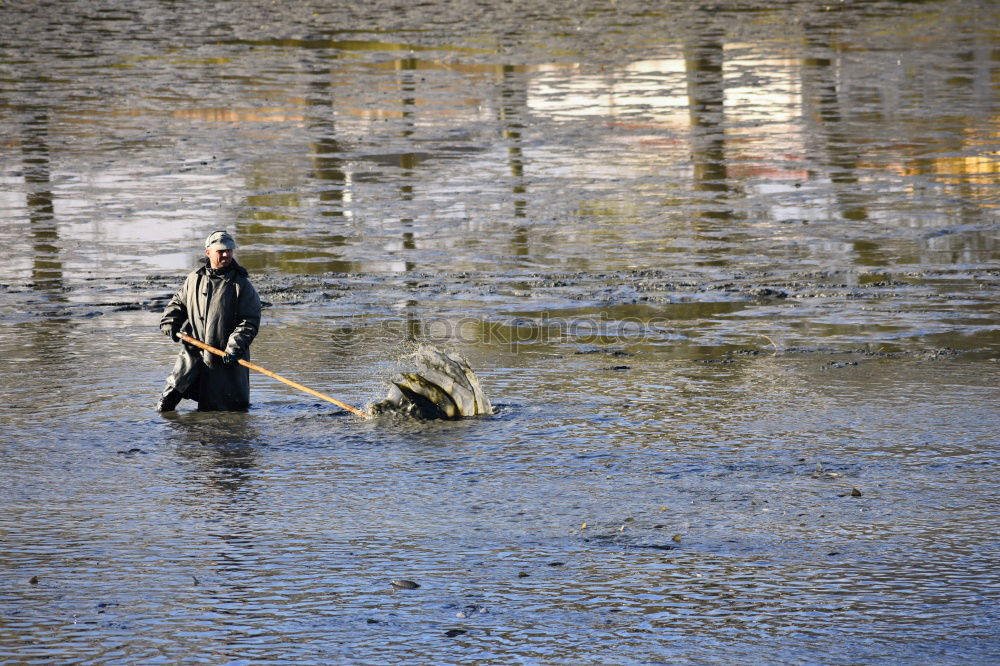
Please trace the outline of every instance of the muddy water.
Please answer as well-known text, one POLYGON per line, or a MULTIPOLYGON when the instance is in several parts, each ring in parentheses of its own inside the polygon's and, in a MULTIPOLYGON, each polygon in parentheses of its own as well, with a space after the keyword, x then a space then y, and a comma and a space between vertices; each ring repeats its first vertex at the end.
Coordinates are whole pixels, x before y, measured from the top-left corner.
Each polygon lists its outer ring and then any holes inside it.
POLYGON ((0 325, 0 655, 7 661, 646 663, 671 662, 985 663, 998 660, 995 435, 1000 430, 998 288, 1000 249, 997 131, 998 10, 988 2, 681 3, 607 2, 329 6, 310 2, 181 4, 141 2, 4 3, 0 39, 0 325), (264 377, 254 377, 248 414, 154 413, 151 409, 174 352, 156 329, 160 309, 195 261, 201 238, 223 226, 233 231, 267 306, 253 358, 266 367, 359 406, 380 398, 411 345, 429 341, 466 355, 498 408, 495 417, 451 423, 356 419, 264 377), (396 578, 416 581, 417 589, 393 589, 396 578))

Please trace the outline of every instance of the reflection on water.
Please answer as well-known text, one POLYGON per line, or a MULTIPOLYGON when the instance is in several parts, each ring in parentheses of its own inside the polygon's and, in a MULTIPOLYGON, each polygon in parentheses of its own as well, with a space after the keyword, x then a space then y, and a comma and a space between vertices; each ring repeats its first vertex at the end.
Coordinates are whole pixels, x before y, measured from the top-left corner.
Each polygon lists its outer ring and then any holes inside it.
POLYGON ((51 178, 50 154, 47 142, 49 124, 48 111, 43 108, 29 110, 30 116, 24 121, 21 145, 26 201, 32 239, 31 250, 32 261, 31 282, 39 288, 59 297, 62 285, 62 263, 59 257, 59 233, 54 211, 51 178))
MULTIPOLYGON (((582 25, 577 48, 559 51, 483 27, 477 48, 462 39, 337 36, 240 35, 197 41, 188 48, 167 47, 154 32, 139 53, 111 55, 71 40, 49 55, 24 47, 52 73, 80 80, 108 68, 108 95, 98 100, 75 86, 48 89, 43 106, 24 98, 38 84, 27 73, 4 84, 14 117, 33 117, 27 125, 6 127, 32 161, 30 169, 6 160, 4 176, 23 201, 8 200, 4 234, 22 254, 34 249, 9 226, 45 214, 45 195, 62 203, 47 214, 61 242, 50 242, 71 272, 122 273, 116 258, 143 232, 150 239, 138 267, 175 270, 176 252, 217 226, 238 222, 245 263, 253 269, 296 273, 430 270, 446 257, 453 268, 560 266, 594 270, 644 264, 689 266, 708 252, 710 265, 727 266, 750 260, 777 267, 792 258, 819 266, 951 265, 956 257, 995 260, 992 208, 996 200, 995 97, 988 77, 995 58, 988 35, 965 17, 995 14, 978 5, 964 13, 955 2, 938 2, 918 12, 863 6, 830 14, 806 4, 762 12, 749 22, 738 12, 681 11, 660 38, 621 50, 621 45, 669 20, 656 12, 604 36, 607 41, 589 42, 582 25), (957 226, 944 252, 922 234, 957 226), (65 174, 45 189, 36 180, 44 171, 65 174), (941 25, 914 48, 911 39, 929 24, 941 25), (38 162, 54 149, 55 167, 38 162)), ((112 37, 124 34, 138 15, 119 17, 112 37)), ((7 280, 29 275, 20 263, 6 267, 7 280)))
MULTIPOLYGON (((694 171, 693 178, 695 189, 716 192, 728 192, 724 134, 725 120, 723 68, 724 52, 722 31, 718 27, 692 37, 685 47, 685 56, 690 118, 692 133, 694 171)), ((721 215, 724 220, 729 215, 721 215)))
POLYGON ((168 427, 176 432, 182 451, 191 456, 193 461, 200 460, 202 455, 209 454, 204 460, 212 466, 229 467, 236 469, 249 469, 253 467, 254 451, 253 445, 261 443, 259 432, 251 420, 241 413, 223 413, 217 418, 206 418, 204 413, 194 412, 169 412, 162 415, 168 427), (210 453, 208 448, 215 448, 210 453))
POLYGON ((530 662, 994 662, 998 653, 993 459, 997 418, 997 222, 996 6, 977 0, 715 3, 580 0, 539 3, 284 3, 137 3, 6 3, 0 38, 0 241, 8 252, 0 277, 0 661, 530 662), (152 406, 173 352, 155 322, 210 230, 230 227, 269 307, 253 354, 265 367, 358 405, 380 398, 412 342, 431 341, 467 356, 500 411, 495 417, 448 423, 356 419, 261 376, 254 376, 249 414, 153 413, 152 406), (420 582, 418 590, 392 590, 397 577, 420 582))
MULTIPOLYGON (((826 155, 824 163, 834 187, 833 193, 838 203, 839 213, 843 219, 862 223, 870 220, 865 207, 856 202, 858 195, 858 146, 849 140, 845 127, 846 122, 840 111, 840 100, 832 58, 821 56, 832 52, 828 39, 818 28, 806 26, 807 42, 811 51, 818 55, 804 59, 802 70, 805 108, 807 113, 813 108, 825 131, 820 136, 822 143, 821 152, 826 155)), ((860 242, 855 244, 870 247, 872 243, 860 242)))

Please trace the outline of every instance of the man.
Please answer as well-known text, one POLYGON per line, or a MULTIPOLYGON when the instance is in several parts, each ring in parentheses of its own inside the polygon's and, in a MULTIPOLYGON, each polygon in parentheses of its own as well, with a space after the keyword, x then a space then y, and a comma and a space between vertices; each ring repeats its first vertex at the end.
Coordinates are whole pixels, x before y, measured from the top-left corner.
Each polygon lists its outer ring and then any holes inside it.
POLYGON ((240 358, 249 359, 249 348, 259 329, 261 306, 258 294, 249 280, 248 272, 235 261, 236 242, 227 231, 215 231, 206 239, 204 264, 188 275, 181 289, 174 295, 166 308, 160 323, 161 330, 173 340, 180 341, 178 335, 182 332, 226 352, 223 358, 184 343, 157 406, 159 412, 173 411, 182 398, 198 401, 199 411, 246 411, 249 406, 249 370, 236 362, 240 358))

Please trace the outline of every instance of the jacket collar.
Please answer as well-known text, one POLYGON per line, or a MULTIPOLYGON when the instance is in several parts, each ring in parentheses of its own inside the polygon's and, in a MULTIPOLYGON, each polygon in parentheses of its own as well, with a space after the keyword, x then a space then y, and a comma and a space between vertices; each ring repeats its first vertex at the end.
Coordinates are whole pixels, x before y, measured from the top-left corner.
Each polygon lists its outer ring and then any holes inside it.
MULTIPOLYGON (((244 277, 248 277, 249 274, 247 270, 243 267, 234 259, 233 262, 233 269, 223 275, 223 279, 228 281, 231 280, 237 276, 244 277)), ((206 276, 210 275, 210 265, 207 257, 200 260, 202 264, 197 270, 198 273, 206 276)))

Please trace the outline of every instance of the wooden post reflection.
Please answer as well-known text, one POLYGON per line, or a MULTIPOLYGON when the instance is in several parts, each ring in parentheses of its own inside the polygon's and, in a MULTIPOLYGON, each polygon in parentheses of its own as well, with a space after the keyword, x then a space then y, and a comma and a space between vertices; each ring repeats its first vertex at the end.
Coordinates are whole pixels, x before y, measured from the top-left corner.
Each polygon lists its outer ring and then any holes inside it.
MULTIPOLYGON (((517 68, 511 65, 502 65, 500 69, 500 102, 498 106, 498 120, 507 144, 508 167, 512 181, 511 191, 513 200, 513 216, 520 221, 526 218, 527 192, 524 182, 524 161, 522 131, 524 129, 523 120, 528 109, 526 78, 518 75, 517 68)), ((530 255, 528 225, 519 222, 512 231, 511 242, 514 256, 525 257, 530 255)))
MULTIPOLYGON (((724 123, 725 119, 723 68, 723 33, 721 29, 708 27, 684 43, 684 48, 691 135, 691 151, 693 167, 693 186, 696 191, 718 193, 716 201, 725 199, 730 190, 726 160, 724 123)), ((704 210, 700 217, 712 219, 729 219, 733 212, 724 206, 720 208, 704 210)))
POLYGON ((24 123, 21 146, 23 167, 26 190, 26 200, 32 240, 32 283, 39 289, 60 294, 63 280, 63 266, 59 254, 59 236, 56 222, 51 184, 50 152, 47 140, 49 125, 47 110, 39 109, 24 123))
POLYGON ((812 126, 810 134, 821 139, 831 182, 844 186, 835 189, 837 200, 844 218, 855 221, 864 221, 868 219, 867 209, 858 202, 858 197, 852 186, 858 183, 857 173, 859 158, 856 145, 847 134, 842 112, 833 60, 825 55, 831 52, 832 48, 826 37, 806 25, 806 46, 810 55, 802 60, 802 92, 806 119, 812 126))

